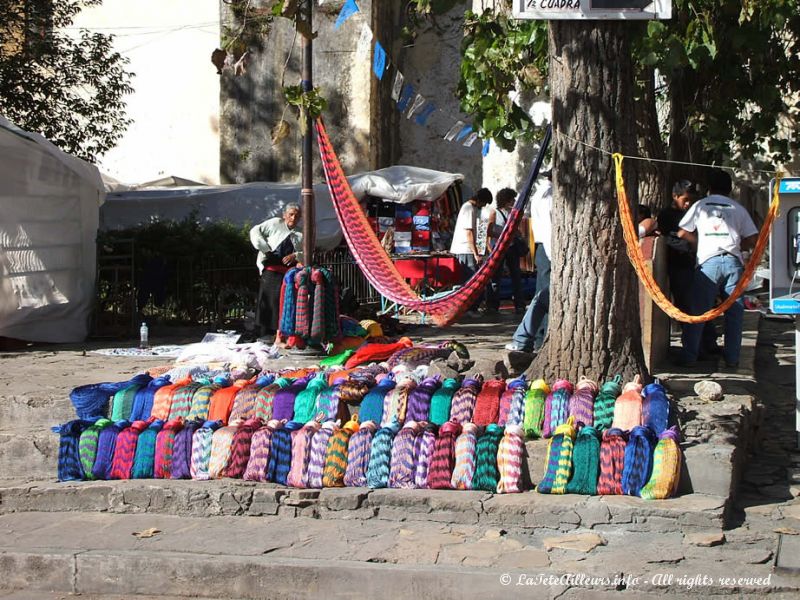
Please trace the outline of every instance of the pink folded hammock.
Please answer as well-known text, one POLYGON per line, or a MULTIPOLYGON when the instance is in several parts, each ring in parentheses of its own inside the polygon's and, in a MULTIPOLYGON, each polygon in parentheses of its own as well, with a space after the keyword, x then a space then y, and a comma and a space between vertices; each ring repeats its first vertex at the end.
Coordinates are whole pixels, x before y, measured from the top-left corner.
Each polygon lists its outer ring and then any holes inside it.
POLYGON ((328 136, 322 119, 318 118, 315 125, 322 162, 333 205, 349 248, 361 270, 372 285, 382 296, 399 305, 430 315, 437 325, 445 326, 453 322, 474 303, 495 272, 512 241, 539 172, 551 137, 551 131, 548 127, 523 191, 518 197, 507 219, 496 245, 477 271, 464 285, 449 292, 427 299, 420 298, 398 271, 391 258, 383 248, 350 186, 328 136))

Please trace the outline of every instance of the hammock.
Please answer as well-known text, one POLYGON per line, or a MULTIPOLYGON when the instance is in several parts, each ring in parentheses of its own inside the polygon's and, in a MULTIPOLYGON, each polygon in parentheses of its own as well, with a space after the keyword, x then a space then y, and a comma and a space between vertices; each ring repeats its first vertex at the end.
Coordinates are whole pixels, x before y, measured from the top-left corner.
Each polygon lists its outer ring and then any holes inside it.
POLYGON ((612 155, 615 163, 615 179, 620 216, 629 259, 646 291, 656 305, 673 319, 685 323, 703 323, 714 319, 724 314, 745 291, 762 257, 768 243, 770 230, 779 210, 779 192, 781 173, 777 174, 773 192, 773 197, 750 258, 739 281, 733 291, 722 303, 700 315, 688 315, 673 305, 660 288, 652 272, 646 265, 639 242, 624 184, 623 169, 623 155, 616 153, 612 155))
POLYGON ((476 301, 485 286, 491 279, 511 243, 543 161, 551 136, 550 126, 547 130, 523 191, 518 197, 508 217, 496 245, 476 272, 464 285, 449 292, 430 299, 421 299, 398 271, 390 257, 383 248, 351 188, 329 139, 322 118, 317 118, 315 125, 322 162, 333 205, 349 248, 359 267, 373 287, 384 297, 395 303, 431 316, 437 325, 444 326, 453 322, 476 301))

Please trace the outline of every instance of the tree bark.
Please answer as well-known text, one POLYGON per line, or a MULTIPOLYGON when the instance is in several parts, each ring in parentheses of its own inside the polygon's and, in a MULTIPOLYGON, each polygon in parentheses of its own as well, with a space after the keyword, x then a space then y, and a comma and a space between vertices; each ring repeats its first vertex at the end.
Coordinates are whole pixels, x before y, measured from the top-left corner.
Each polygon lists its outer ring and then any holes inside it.
MULTIPOLYGON (((627 32, 629 24, 622 22, 553 21, 550 26, 549 40, 551 91, 555 137, 553 156, 554 193, 552 218, 553 236, 549 331, 542 350, 527 372, 530 377, 565 378, 575 381, 582 375, 603 380, 619 373, 627 379, 646 371, 642 352, 637 279, 626 254, 616 202, 613 161, 607 150, 634 154, 633 76, 627 32)), ((631 176, 626 187, 632 195, 636 188, 631 176)))
MULTIPOLYGON (((665 156, 665 148, 662 139, 658 119, 655 88, 655 75, 653 67, 642 67, 638 74, 639 84, 639 98, 635 105, 639 156, 663 160, 665 156)), ((628 163, 628 168, 635 167, 638 171, 638 192, 639 202, 651 207, 654 218, 660 210, 671 204, 671 187, 668 183, 665 162, 638 161, 634 164, 628 163)))

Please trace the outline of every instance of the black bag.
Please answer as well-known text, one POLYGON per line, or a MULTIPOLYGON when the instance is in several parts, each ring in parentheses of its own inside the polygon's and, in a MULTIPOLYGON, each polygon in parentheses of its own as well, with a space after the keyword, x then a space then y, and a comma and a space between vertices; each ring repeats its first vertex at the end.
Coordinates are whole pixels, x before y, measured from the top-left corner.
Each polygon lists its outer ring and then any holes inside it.
POLYGON ((512 241, 511 245, 511 249, 518 257, 522 257, 528 255, 530 251, 529 245, 525 242, 521 236, 515 235, 512 241))

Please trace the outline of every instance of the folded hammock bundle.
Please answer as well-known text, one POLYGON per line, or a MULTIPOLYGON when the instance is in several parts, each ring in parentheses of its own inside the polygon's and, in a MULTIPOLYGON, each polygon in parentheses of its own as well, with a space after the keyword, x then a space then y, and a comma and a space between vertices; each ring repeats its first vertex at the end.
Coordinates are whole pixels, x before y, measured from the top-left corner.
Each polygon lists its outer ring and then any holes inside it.
POLYGON ((114 396, 121 390, 131 387, 137 389, 150 381, 151 377, 146 374, 141 374, 128 381, 113 383, 100 383, 81 386, 77 387, 70 392, 70 398, 79 419, 90 420, 108 416, 109 404, 114 396))
POLYGON ((221 421, 205 421, 202 427, 198 428, 193 437, 190 471, 192 479, 197 480, 209 480, 209 464, 211 456, 211 450, 214 431, 222 426, 221 421))
POLYGON ((449 293, 427 300, 421 300, 397 269, 392 260, 383 248, 359 202, 352 190, 331 144, 322 119, 318 118, 315 125, 322 162, 333 205, 349 248, 361 270, 375 289, 385 298, 411 309, 429 314, 438 325, 446 325, 454 321, 475 302, 502 262, 506 251, 512 242, 529 198, 549 144, 551 132, 548 128, 527 181, 510 212, 496 245, 477 271, 463 286, 449 293))
POLYGON ((276 393, 280 390, 291 385, 294 380, 287 377, 281 376, 276 379, 273 383, 266 386, 260 390, 256 397, 255 417, 259 418, 266 422, 273 419, 273 404, 276 393))
POLYGON ((642 420, 644 425, 650 427, 654 432, 658 436, 669 427, 670 405, 664 388, 657 378, 655 382, 648 385, 643 389, 642 420))
POLYGON ((459 390, 454 394, 451 405, 450 416, 450 421, 462 424, 471 422, 478 395, 483 385, 483 378, 480 374, 472 377, 467 377, 463 382, 459 390))
POLYGON ((304 344, 322 345, 341 337, 341 327, 339 319, 339 290, 337 280, 328 268, 296 267, 288 271, 284 277, 281 305, 280 332, 286 336, 295 336, 302 339, 304 344))
POLYGON ((111 468, 118 435, 124 429, 130 425, 130 421, 122 420, 113 423, 102 429, 98 437, 98 442, 96 456, 94 464, 92 468, 93 479, 108 480, 111 468))
MULTIPOLYGON (((95 478, 92 474, 92 469, 95 461, 100 431, 101 431, 113 422, 110 420, 102 417, 81 431, 79 441, 79 457, 83 474, 83 477, 90 480, 95 478)), ((65 452, 69 453, 70 449, 66 447, 65 452)), ((59 466, 63 460, 59 457, 59 466)), ((62 480, 60 472, 58 480, 62 480)))
POLYGON ((174 420, 165 422, 163 428, 157 433, 154 467, 154 478, 171 479, 172 460, 176 434, 183 426, 183 419, 176 419, 174 420))
POLYGON ((359 430, 359 424, 358 417, 356 416, 348 421, 337 431, 331 436, 328 445, 323 473, 322 482, 322 487, 344 487, 344 477, 348 462, 349 442, 353 434, 359 430))
POLYGON ((245 421, 255 417, 256 401, 258 394, 262 388, 272 383, 275 378, 274 373, 257 377, 254 382, 243 387, 237 394, 234 401, 230 416, 230 421, 245 421))
POLYGON ((505 381, 501 379, 494 379, 485 381, 477 397, 473 413, 472 420, 478 426, 484 427, 492 423, 497 423, 499 417, 501 397, 506 387, 505 381))
POLYGON ((287 476, 287 485, 297 488, 306 488, 307 474, 311 444, 314 436, 321 427, 321 422, 316 419, 307 422, 295 435, 292 441, 291 460, 290 472, 287 476))
POLYGON ((622 480, 622 492, 626 495, 638 496, 644 486, 649 480, 652 472, 653 454, 657 441, 657 437, 650 427, 642 426, 636 426, 630 433, 625 452, 622 480))
POLYGON ((548 443, 547 452, 547 460, 543 477, 536 489, 539 493, 558 494, 564 494, 571 474, 573 453, 576 431, 573 418, 569 417, 567 422, 556 427, 551 438, 548 443))
MULTIPOLYGON (((192 444, 195 432, 204 424, 199 420, 193 420, 191 421, 185 421, 183 427, 176 433, 172 459, 171 479, 187 479, 191 478, 191 468, 192 444)), ((145 436, 151 428, 149 428, 139 436, 139 446, 144 443, 145 436)), ((152 474, 153 463, 151 461, 150 468, 152 474)), ((155 436, 153 436, 153 441, 155 444, 155 436)))
POLYGON ((230 416, 236 396, 244 387, 254 382, 253 381, 244 379, 238 379, 228 386, 219 389, 211 396, 208 418, 210 420, 218 420, 222 421, 224 425, 228 425, 230 416))
POLYGON ((408 399, 408 403, 405 418, 408 420, 421 422, 427 420, 433 395, 441 386, 441 379, 439 375, 427 378, 417 385, 409 392, 408 399))
POLYGON ((428 420, 435 425, 440 426, 449 420, 451 410, 452 400, 456 391, 460 388, 460 384, 458 380, 454 378, 447 378, 442 382, 442 386, 433 394, 431 401, 429 416, 428 420))
POLYGON ((599 431, 606 430, 611 428, 614 415, 614 408, 617 397, 622 393, 622 379, 620 375, 616 376, 603 384, 595 400, 593 415, 594 427, 599 431))
POLYGON ((553 384, 550 394, 546 398, 544 421, 542 432, 542 437, 547 438, 551 437, 559 426, 567 421, 569 414, 569 403, 574 390, 573 386, 568 380, 560 379, 553 384))
POLYGON ((387 427, 394 419, 400 424, 404 423, 408 399, 410 393, 417 385, 415 380, 409 376, 405 378, 397 380, 397 384, 384 398, 384 403, 381 424, 382 427, 387 427))
POLYGON ((117 439, 111 468, 108 479, 124 480, 131 479, 131 473, 133 465, 137 443, 140 433, 146 429, 150 422, 140 420, 132 422, 131 424, 120 432, 117 439))
POLYGON ((681 450, 679 444, 680 438, 677 426, 673 426, 660 434, 654 453, 652 473, 648 482, 641 490, 640 495, 643 499, 665 499, 676 495, 680 481, 681 461, 681 450))
POLYGON ((130 419, 135 398, 138 391, 149 383, 152 378, 147 374, 139 374, 133 378, 124 386, 119 389, 113 396, 111 403, 111 411, 109 417, 112 421, 126 420, 130 419))
POLYGON ((397 418, 393 418, 388 425, 378 429, 373 438, 370 453, 370 457, 367 469, 366 478, 366 483, 369 488, 386 488, 388 484, 391 468, 391 458, 393 443, 395 437, 400 429, 400 424, 397 418))
POLYGON ((381 423, 383 419, 383 410, 385 398, 396 386, 396 382, 392 376, 386 375, 364 396, 359 411, 359 416, 362 422, 370 421, 376 423, 381 423))
POLYGON ((600 451, 600 434, 593 426, 584 426, 579 431, 573 448, 572 465, 572 475, 566 488, 566 493, 586 495, 596 495, 599 473, 600 451))
POLYGON ((316 413, 317 399, 321 392, 327 388, 327 379, 324 373, 320 373, 309 381, 304 389, 298 393, 295 398, 293 410, 294 414, 294 419, 303 423, 307 423, 313 419, 316 413))
MULTIPOLYGON (((500 398, 499 410, 498 414, 497 423, 502 426, 507 425, 509 414, 512 409, 512 405, 514 397, 514 393, 519 387, 523 387, 527 388, 526 380, 524 374, 518 378, 509 381, 500 398)), ((517 408, 520 418, 524 409, 524 389, 522 394, 517 397, 522 399, 522 407, 517 408)), ((516 423, 521 426, 523 422, 516 423)))
POLYGON ((401 349, 392 354, 386 362, 390 370, 402 364, 412 370, 421 365, 430 365, 432 361, 439 359, 447 359, 454 351, 459 358, 466 359, 470 358, 469 352, 464 345, 459 342, 453 340, 444 342, 436 346, 416 346, 401 349))
POLYGON ((225 379, 220 377, 214 380, 202 379, 199 381, 202 385, 195 392, 192 398, 192 404, 186 420, 198 420, 203 421, 208 420, 208 415, 211 397, 224 383, 225 379))
POLYGON ((289 472, 291 468, 291 456, 292 440, 293 434, 301 429, 304 424, 294 421, 290 421, 275 429, 272 435, 270 457, 267 472, 267 476, 268 480, 281 485, 287 485, 287 480, 289 472))
POLYGON ((91 421, 80 419, 76 419, 52 428, 52 432, 59 434, 58 473, 58 481, 67 481, 80 480, 84 479, 84 474, 80 458, 79 448, 81 433, 92 425, 91 421))
MULTIPOLYGON (((230 456, 227 464, 224 470, 224 476, 232 478, 242 478, 249 460, 253 434, 264 424, 261 420, 256 418, 252 418, 243 421, 239 420, 235 421, 241 423, 235 433, 231 445, 230 456)), ((175 463, 173 457, 173 477, 174 475, 175 463)))
POLYGON ((523 490, 522 470, 525 452, 524 443, 524 433, 522 427, 518 425, 507 425, 497 452, 497 461, 499 476, 497 488, 497 493, 517 493, 523 490))
POLYGON ((369 464, 371 449, 373 438, 377 429, 377 423, 371 420, 362 422, 358 430, 350 438, 348 446, 348 461, 343 481, 345 486, 350 487, 365 487, 367 484, 367 469, 369 464))
POLYGON ((594 381, 582 376, 575 388, 575 393, 570 397, 568 415, 574 417, 576 425, 593 426, 593 420, 594 402, 598 392, 598 386, 594 381))
POLYGON ((620 429, 624 431, 630 431, 636 427, 642 425, 642 385, 640 381, 640 377, 637 375, 632 382, 625 384, 622 393, 617 399, 614 406, 614 415, 611 427, 620 429))
POLYGON ((472 483, 472 489, 496 492, 500 476, 497 462, 499 446, 504 434, 503 429, 496 424, 489 424, 484 432, 478 439, 476 450, 476 461, 475 474, 472 483))
POLYGON ((186 419, 191 408, 192 400, 194 393, 202 386, 200 383, 189 380, 185 380, 177 388, 173 395, 168 420, 173 420, 177 418, 186 419))
POLYGON ((273 431, 281 424, 276 420, 270 420, 267 424, 256 431, 252 437, 250 455, 243 479, 247 481, 256 481, 263 482, 267 481, 267 472, 271 447, 271 439, 273 431))
POLYGON ((542 437, 547 404, 547 399, 551 393, 550 388, 543 379, 538 379, 533 382, 530 387, 525 396, 524 405, 523 428, 527 437, 535 439, 542 437))
POLYGON ((407 421, 397 434, 393 440, 390 461, 390 472, 387 487, 408 489, 415 487, 415 460, 414 451, 416 443, 416 439, 422 430, 421 424, 415 421, 407 421))
POLYGON ((472 489, 472 482, 475 474, 478 426, 474 423, 465 423, 460 434, 456 439, 455 446, 455 462, 451 480, 451 485, 452 489, 467 490, 472 489))
POLYGON ((131 420, 147 420, 151 416, 155 395, 158 390, 163 387, 172 383, 168 376, 159 376, 152 380, 146 385, 137 390, 132 407, 130 416, 131 420))
POLYGON ((436 441, 438 426, 430 422, 424 422, 422 431, 415 441, 415 487, 421 489, 426 489, 428 486, 428 475, 430 464, 436 441))
POLYGON ((600 474, 598 480, 597 491, 598 495, 622 495, 622 475, 624 467, 625 451, 627 443, 627 434, 620 429, 612 428, 603 432, 600 450, 600 474))
POLYGON ((323 423, 321 427, 313 436, 309 454, 309 460, 305 483, 307 488, 317 489, 322 488, 322 481, 324 473, 325 462, 329 443, 334 434, 339 430, 340 426, 336 421, 328 420, 323 423))
POLYGON ((440 427, 431 458, 428 472, 427 487, 431 489, 452 489, 452 475, 455 464, 455 442, 462 429, 462 424, 452 421, 448 421, 440 427))
POLYGON ((155 449, 157 436, 158 432, 162 429, 164 422, 156 419, 151 421, 149 425, 144 431, 139 434, 134 458, 134 462, 131 474, 131 478, 136 479, 148 479, 153 478, 155 457, 155 449))

